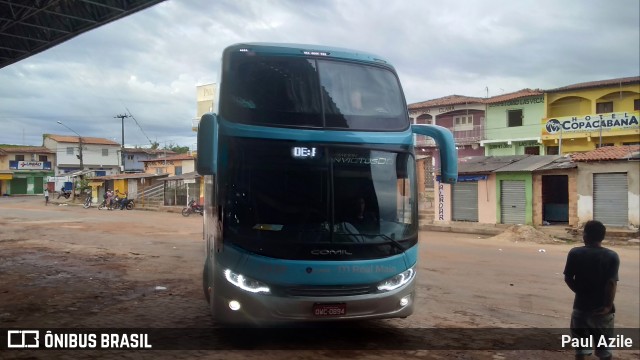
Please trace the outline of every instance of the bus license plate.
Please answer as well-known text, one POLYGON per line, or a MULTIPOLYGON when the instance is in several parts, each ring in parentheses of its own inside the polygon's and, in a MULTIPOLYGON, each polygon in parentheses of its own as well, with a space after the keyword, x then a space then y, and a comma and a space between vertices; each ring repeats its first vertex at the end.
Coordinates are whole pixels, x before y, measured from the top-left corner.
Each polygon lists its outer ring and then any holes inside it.
POLYGON ((339 303, 335 304, 314 304, 313 308, 313 312, 314 316, 319 317, 324 317, 341 316, 346 315, 346 303, 339 303))

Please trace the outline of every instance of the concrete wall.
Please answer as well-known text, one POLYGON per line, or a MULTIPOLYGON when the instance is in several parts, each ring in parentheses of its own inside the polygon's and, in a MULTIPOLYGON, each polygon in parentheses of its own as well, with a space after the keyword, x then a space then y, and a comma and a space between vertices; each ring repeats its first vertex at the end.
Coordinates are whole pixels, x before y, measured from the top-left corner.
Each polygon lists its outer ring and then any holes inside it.
POLYGON ((451 211, 452 199, 451 192, 452 188, 451 185, 435 181, 434 187, 435 186, 435 218, 435 222, 451 222, 451 211))
MULTIPOLYGON (((537 95, 504 102, 487 105, 485 124, 485 140, 506 140, 519 138, 540 137, 540 131, 539 124, 545 112, 544 95, 537 95), (508 127, 508 110, 522 110, 523 114, 523 125, 515 127, 508 127)), ((490 151, 485 155, 497 155, 490 151)), ((503 155, 515 155, 515 153, 509 153, 503 155)))
POLYGON ((579 225, 583 224, 587 221, 593 219, 593 175, 600 173, 619 173, 626 172, 628 184, 628 206, 629 224, 636 227, 640 227, 640 162, 636 161, 605 161, 601 162, 578 162, 578 169, 577 192, 577 213, 579 225))
POLYGON ((497 224, 497 214, 495 210, 497 205, 497 200, 496 191, 497 187, 495 174, 490 174, 486 180, 478 181, 478 211, 479 209, 478 219, 478 223, 497 224))

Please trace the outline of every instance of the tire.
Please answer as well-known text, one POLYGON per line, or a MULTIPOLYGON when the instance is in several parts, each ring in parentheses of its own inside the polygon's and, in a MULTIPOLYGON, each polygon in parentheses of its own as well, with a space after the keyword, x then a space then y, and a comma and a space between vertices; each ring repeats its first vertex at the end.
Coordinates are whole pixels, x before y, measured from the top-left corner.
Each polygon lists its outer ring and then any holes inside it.
POLYGON ((85 201, 84 205, 83 203, 83 208, 87 209, 91 207, 92 205, 91 201, 87 200, 89 201, 85 201))
POLYGON ((132 210, 134 207, 134 205, 133 201, 131 201, 127 203, 126 208, 128 210, 132 210))
POLYGON ((101 210, 105 208, 105 203, 104 201, 98 206, 98 210, 101 210))
POLYGON ((183 208, 182 212, 181 212, 183 216, 187 217, 191 214, 191 210, 188 208, 183 208))

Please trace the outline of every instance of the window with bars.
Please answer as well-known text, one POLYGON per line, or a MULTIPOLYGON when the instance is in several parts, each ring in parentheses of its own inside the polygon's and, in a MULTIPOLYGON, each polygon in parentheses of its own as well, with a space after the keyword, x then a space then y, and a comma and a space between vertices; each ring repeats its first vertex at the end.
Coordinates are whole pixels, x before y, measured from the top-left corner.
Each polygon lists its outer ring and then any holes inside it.
POLYGON ((473 115, 464 115, 460 116, 456 116, 452 119, 454 119, 454 130, 472 130, 473 128, 473 115))

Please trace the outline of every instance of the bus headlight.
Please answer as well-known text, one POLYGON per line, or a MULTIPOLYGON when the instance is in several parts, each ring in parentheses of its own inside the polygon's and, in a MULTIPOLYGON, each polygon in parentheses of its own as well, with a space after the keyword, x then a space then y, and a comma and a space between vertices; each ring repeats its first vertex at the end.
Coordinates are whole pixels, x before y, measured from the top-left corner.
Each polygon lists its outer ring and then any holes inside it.
POLYGON ((235 273, 229 269, 225 269, 224 273, 226 280, 232 284, 246 291, 254 293, 270 293, 270 288, 263 283, 246 277, 241 274, 235 273))
POLYGON ((415 271, 413 267, 409 269, 382 282, 377 285, 377 289, 380 291, 391 291, 400 287, 412 280, 415 275, 415 271))

